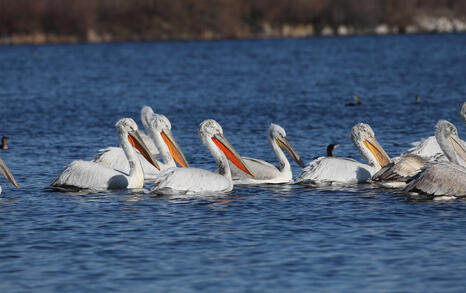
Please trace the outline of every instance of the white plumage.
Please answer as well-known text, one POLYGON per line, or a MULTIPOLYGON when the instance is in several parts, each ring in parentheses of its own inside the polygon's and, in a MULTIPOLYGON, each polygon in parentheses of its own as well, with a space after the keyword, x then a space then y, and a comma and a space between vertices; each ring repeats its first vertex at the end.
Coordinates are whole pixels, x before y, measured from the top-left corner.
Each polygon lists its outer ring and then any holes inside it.
POLYGON ((321 157, 309 163, 309 164, 298 177, 295 182, 299 184, 321 185, 344 184, 349 184, 360 183, 368 181, 375 172, 390 162, 390 159, 378 142, 371 127, 367 124, 359 123, 353 127, 350 136, 354 144, 364 159, 370 164, 363 164, 351 159, 335 157, 321 157))
POLYGON ((151 157, 147 148, 140 137, 137 131, 137 124, 130 118, 123 118, 116 123, 116 127, 119 135, 120 144, 129 162, 130 168, 128 173, 123 172, 92 162, 80 160, 71 162, 62 173, 53 180, 49 187, 57 189, 70 189, 74 190, 79 189, 101 190, 116 189, 125 189, 142 188, 144 183, 144 178, 142 168, 133 146, 138 148, 144 157, 157 167, 157 163, 151 157))
POLYGON ((437 158, 443 155, 443 152, 440 147, 434 135, 421 140, 411 143, 414 146, 407 151, 401 154, 400 157, 405 156, 411 156, 409 155, 419 156, 425 159, 429 160, 433 158, 437 158))
POLYGON ((234 184, 252 185, 255 184, 269 184, 288 183, 292 181, 292 170, 289 162, 285 154, 282 149, 285 149, 296 162, 302 167, 305 167, 299 156, 286 138, 286 133, 284 129, 278 125, 272 123, 269 128, 267 135, 267 137, 274 153, 278 159, 280 165, 279 169, 273 165, 263 160, 253 158, 243 157, 243 160, 248 167, 255 176, 254 178, 244 172, 237 167, 229 160, 229 163, 234 184))
POLYGON ((232 190, 233 184, 229 165, 227 161, 227 157, 245 172, 252 174, 248 169, 237 152, 223 135, 223 131, 220 125, 215 121, 210 119, 202 122, 199 127, 199 134, 203 143, 208 149, 217 162, 218 169, 218 173, 196 168, 172 168, 162 171, 155 180, 151 191, 158 194, 167 195, 205 195, 228 192, 232 190))
MULTIPOLYGON (((163 115, 154 113, 150 107, 144 106, 141 117, 145 128, 148 133, 150 138, 145 139, 144 141, 149 140, 157 152, 157 162, 161 170, 177 166, 172 156, 175 156, 180 165, 184 167, 188 167, 186 160, 174 138, 171 129, 171 124, 167 117, 163 115)), ((125 154, 121 147, 109 147, 99 151, 93 161, 110 168, 125 173, 129 173, 129 164, 125 154)), ((145 180, 153 180, 159 175, 160 171, 151 164, 145 160, 141 154, 137 153, 142 165, 145 180)))

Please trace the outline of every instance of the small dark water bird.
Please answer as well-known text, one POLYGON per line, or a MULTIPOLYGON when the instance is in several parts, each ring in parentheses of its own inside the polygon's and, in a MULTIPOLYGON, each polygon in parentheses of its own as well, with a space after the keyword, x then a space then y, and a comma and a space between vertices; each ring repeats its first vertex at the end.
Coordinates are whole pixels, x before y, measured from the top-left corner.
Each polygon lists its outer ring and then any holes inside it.
POLYGON ((415 104, 420 104, 421 100, 420 96, 418 93, 416 96, 415 104))
MULTIPOLYGON (((335 148, 339 146, 339 144, 330 144, 328 145, 327 146, 327 157, 334 157, 334 153, 333 153, 335 148)), ((315 160, 323 156, 317 156, 312 159, 315 160)))
POLYGON ((8 138, 9 137, 3 136, 2 138, 2 142, 0 146, 0 149, 7 150, 9 148, 7 144, 8 138))
POLYGON ((332 157, 334 156, 333 152, 335 148, 339 146, 339 144, 329 144, 327 147, 327 155, 328 157, 332 157))
POLYGON ((355 103, 348 103, 344 105, 346 106, 358 106, 362 104, 362 99, 358 96, 354 96, 353 99, 357 102, 355 103))

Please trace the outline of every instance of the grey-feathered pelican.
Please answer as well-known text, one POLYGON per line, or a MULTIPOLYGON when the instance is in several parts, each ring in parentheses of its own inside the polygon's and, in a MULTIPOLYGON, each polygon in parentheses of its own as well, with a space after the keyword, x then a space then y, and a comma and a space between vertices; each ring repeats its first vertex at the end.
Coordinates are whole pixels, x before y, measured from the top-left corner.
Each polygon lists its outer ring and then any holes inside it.
POLYGON ((452 199, 466 195, 466 148, 462 141, 459 139, 456 127, 451 123, 445 120, 440 120, 437 124, 435 130, 435 136, 439 144, 449 161, 449 162, 428 163, 421 171, 409 181, 404 191, 426 194, 434 197, 434 199, 452 199))

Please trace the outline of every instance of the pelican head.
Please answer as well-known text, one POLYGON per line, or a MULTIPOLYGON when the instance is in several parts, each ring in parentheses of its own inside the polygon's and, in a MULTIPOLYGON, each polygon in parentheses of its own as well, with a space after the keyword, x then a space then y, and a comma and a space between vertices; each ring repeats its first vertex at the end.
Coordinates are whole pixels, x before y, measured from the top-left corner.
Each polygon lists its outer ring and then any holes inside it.
POLYGON ((148 131, 150 122, 154 113, 151 107, 146 105, 141 110, 141 120, 143 125, 146 130, 147 131, 148 131))
POLYGON ((156 135, 160 134, 165 144, 168 148, 168 150, 173 158, 180 166, 185 167, 190 167, 184 155, 176 141, 172 133, 171 128, 171 124, 168 118, 162 114, 158 114, 152 113, 151 117, 150 124, 152 128, 156 135))
POLYGON ((138 150, 144 157, 147 161, 160 170, 158 163, 154 160, 150 154, 150 152, 147 147, 144 143, 138 132, 138 128, 136 124, 133 119, 129 118, 121 118, 115 125, 119 134, 123 139, 127 138, 130 144, 138 150))
POLYGON ((274 142, 281 148, 288 152, 288 153, 294 161, 295 160, 297 164, 303 168, 306 167, 300 158, 300 157, 287 139, 285 130, 280 126, 276 124, 271 123, 268 132, 268 138, 270 142, 274 142))
POLYGON ((383 149, 375 138, 375 135, 371 127, 367 124, 362 123, 358 123, 353 127, 351 131, 350 136, 353 142, 360 152, 363 157, 372 165, 380 169, 382 167, 390 163, 390 158, 383 149))
MULTIPOLYGON (((13 176, 7 166, 1 158, 0 159, 0 174, 1 174, 6 178, 17 188, 19 188, 19 186, 16 182, 13 176)), ((1 186, 0 188, 0 194, 1 192, 1 186)))
POLYGON ((461 110, 461 115, 465 123, 466 121, 466 102, 464 102, 462 107, 461 110))
POLYGON ((222 128, 214 119, 209 119, 202 122, 199 127, 199 135, 202 141, 209 149, 214 157, 217 159, 219 158, 219 150, 234 164, 241 170, 246 173, 254 177, 254 175, 249 169, 244 162, 241 157, 233 147, 229 141, 224 137, 222 128), (217 149, 211 148, 212 142, 214 143, 217 149))
POLYGON ((435 136, 438 143, 440 147, 450 161, 456 164, 466 166, 466 149, 458 135, 456 127, 451 123, 445 120, 441 120, 437 122, 435 129, 435 136))

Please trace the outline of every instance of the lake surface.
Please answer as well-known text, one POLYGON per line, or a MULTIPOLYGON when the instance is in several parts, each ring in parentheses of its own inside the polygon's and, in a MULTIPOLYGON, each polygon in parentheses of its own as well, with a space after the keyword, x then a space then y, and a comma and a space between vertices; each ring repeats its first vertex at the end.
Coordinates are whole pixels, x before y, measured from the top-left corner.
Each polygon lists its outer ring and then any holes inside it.
MULTIPOLYGON (((132 117, 140 124, 139 113, 142 106, 148 105, 171 120, 173 132, 191 166, 215 170, 215 162, 198 138, 197 127, 206 118, 216 119, 223 127, 225 135, 241 155, 276 161, 266 139, 266 131, 271 121, 286 128, 288 138, 305 162, 324 154, 328 143, 340 143, 334 154, 363 160, 349 139, 350 128, 359 121, 371 124, 378 140, 391 157, 409 149, 410 143, 433 134, 433 127, 439 119, 447 119, 456 125, 462 138, 466 138, 466 128, 458 112, 466 96, 466 35, 413 35, 269 40, 53 45, 31 46, 0 46, 0 135, 9 136, 11 149, 0 153, 22 188, 15 189, 2 177, 3 194, 0 199, 0 292, 190 292, 194 291, 213 292, 398 291, 461 292, 466 286, 466 201, 438 202, 412 200, 400 192, 364 185, 342 188, 311 188, 293 185, 258 187, 238 187, 223 197, 179 199, 158 198, 145 192, 122 191, 104 194, 72 194, 53 192, 43 189, 74 159, 92 159, 99 148, 118 144, 114 122, 123 117, 132 117), (345 107, 355 94, 361 96, 364 103, 358 107, 345 107), (416 94, 421 95, 421 104, 414 104, 416 94)), ((296 177, 301 169, 292 161, 293 171, 296 177)))

